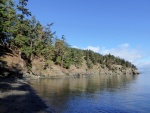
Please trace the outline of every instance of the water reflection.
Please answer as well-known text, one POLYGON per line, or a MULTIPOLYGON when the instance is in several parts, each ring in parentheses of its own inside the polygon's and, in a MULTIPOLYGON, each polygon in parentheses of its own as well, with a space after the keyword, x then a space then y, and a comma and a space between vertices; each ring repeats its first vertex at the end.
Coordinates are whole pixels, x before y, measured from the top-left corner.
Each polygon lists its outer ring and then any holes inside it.
MULTIPOLYGON (((94 103, 94 99, 97 100, 97 99, 102 102, 102 100, 100 96, 101 95, 102 95, 105 93, 106 96, 110 91, 110 93, 114 92, 120 92, 128 90, 128 88, 130 85, 131 83, 132 85, 138 76, 126 75, 117 75, 113 76, 109 75, 103 75, 99 76, 95 76, 84 78, 86 77, 80 78, 75 78, 55 79, 42 79, 31 81, 31 83, 32 85, 39 94, 39 95, 43 97, 47 100, 49 105, 56 109, 56 112, 60 113, 65 112, 70 112, 67 110, 71 110, 72 112, 72 107, 78 106, 79 103, 80 105, 80 106, 84 108, 82 104, 88 104, 85 102, 89 99, 93 99, 90 101, 88 101, 88 103, 92 103, 88 106, 91 106, 95 104, 95 103, 92 104, 93 101, 94 103)), ((77 108, 81 110, 79 111, 82 111, 80 107, 77 108)), ((88 111, 83 111, 86 112, 88 111)))

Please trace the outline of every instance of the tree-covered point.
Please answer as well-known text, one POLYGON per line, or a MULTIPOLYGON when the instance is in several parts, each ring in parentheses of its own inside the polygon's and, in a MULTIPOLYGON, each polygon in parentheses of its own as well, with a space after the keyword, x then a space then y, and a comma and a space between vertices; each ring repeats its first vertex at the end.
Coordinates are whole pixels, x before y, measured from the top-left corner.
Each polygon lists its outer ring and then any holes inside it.
POLYGON ((11 0, 1 0, 0 3, 0 44, 7 47, 11 48, 14 53, 20 55, 26 62, 29 70, 29 72, 32 66, 31 63, 33 59, 40 57, 44 57, 44 60, 45 58, 47 64, 49 64, 49 62, 53 62, 57 65, 59 65, 65 68, 69 68, 72 64, 78 68, 82 65, 84 61, 85 61, 89 69, 93 67, 93 65, 101 64, 109 67, 114 64, 119 65, 121 65, 125 67, 131 67, 137 69, 134 65, 127 61, 118 57, 109 54, 104 56, 98 53, 96 53, 90 50, 84 50, 73 48, 70 47, 67 43, 63 34, 61 38, 57 37, 55 32, 51 32, 51 27, 54 23, 47 24, 47 26, 42 26, 40 22, 33 16, 32 15, 30 11, 26 8, 28 0, 19 0, 17 5, 11 0))

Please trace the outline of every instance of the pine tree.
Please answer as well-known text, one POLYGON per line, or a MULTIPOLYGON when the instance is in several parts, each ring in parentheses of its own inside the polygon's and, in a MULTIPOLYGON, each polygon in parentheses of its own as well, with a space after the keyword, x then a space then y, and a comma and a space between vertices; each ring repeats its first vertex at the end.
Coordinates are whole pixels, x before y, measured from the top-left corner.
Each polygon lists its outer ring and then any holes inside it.
POLYGON ((23 35, 24 33, 25 26, 24 22, 25 16, 31 16, 31 12, 29 12, 27 8, 25 8, 27 5, 28 0, 19 0, 19 5, 17 5, 17 10, 22 13, 18 14, 18 18, 19 22, 18 20, 19 26, 18 25, 19 30, 18 33, 23 35))
POLYGON ((0 40, 1 40, 0 42, 2 42, 4 38, 7 38, 7 42, 8 44, 8 39, 9 39, 13 36, 14 30, 14 26, 16 14, 16 12, 14 8, 14 4, 12 0, 4 0, 0 1, 0 40))

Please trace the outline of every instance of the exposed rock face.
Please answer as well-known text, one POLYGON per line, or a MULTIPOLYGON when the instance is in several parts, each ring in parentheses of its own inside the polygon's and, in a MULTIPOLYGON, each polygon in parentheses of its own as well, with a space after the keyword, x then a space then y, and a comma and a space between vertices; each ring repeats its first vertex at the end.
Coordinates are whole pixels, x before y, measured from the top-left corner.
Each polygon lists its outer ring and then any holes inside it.
MULTIPOLYGON (((70 68, 69 69, 65 69, 60 66, 53 64, 55 63, 51 63, 48 65, 46 65, 45 60, 41 58, 37 59, 34 59, 32 62, 32 66, 31 70, 33 75, 43 77, 58 77, 75 76, 84 76, 96 74, 103 75, 111 75, 115 74, 119 75, 124 74, 128 75, 131 74, 139 74, 138 70, 131 68, 127 68, 120 65, 111 65, 111 67, 107 67, 104 65, 99 65, 101 64, 94 65, 92 69, 88 69, 86 63, 82 63, 84 64, 79 68, 74 66, 75 65, 70 66, 70 68)), ((7 61, 8 65, 12 66, 16 65, 17 66, 21 69, 26 73, 27 71, 27 67, 24 61, 20 58, 16 56, 6 56, 5 55, 4 60, 7 61)))
POLYGON ((32 69, 33 73, 35 73, 37 75, 42 75, 42 77, 57 77, 74 76, 84 76, 97 74, 102 75, 111 75, 115 74, 120 75, 124 74, 126 75, 135 74, 139 74, 138 70, 131 68, 127 68, 120 65, 112 65, 111 68, 109 68, 103 65, 94 65, 92 69, 88 69, 88 67, 84 64, 79 68, 75 67, 74 65, 70 66, 70 68, 69 69, 65 69, 61 67, 54 64, 52 64, 48 66, 45 69, 44 66, 45 63, 43 62, 35 61, 34 60, 32 65, 33 65, 32 69))

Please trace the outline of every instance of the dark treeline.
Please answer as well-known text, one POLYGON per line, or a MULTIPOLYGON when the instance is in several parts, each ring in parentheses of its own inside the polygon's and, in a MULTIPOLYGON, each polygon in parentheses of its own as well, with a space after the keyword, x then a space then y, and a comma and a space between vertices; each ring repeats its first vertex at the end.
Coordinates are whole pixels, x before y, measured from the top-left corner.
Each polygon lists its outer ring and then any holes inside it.
POLYGON ((99 64, 107 66, 109 68, 112 64, 121 65, 125 67, 129 67, 136 68, 134 65, 127 61, 118 57, 114 57, 114 56, 109 54, 104 56, 98 53, 96 53, 90 50, 84 50, 73 48, 70 47, 67 43, 63 34, 62 37, 56 37, 56 33, 51 31, 52 23, 47 24, 47 26, 42 26, 40 22, 36 19, 26 7, 28 2, 28 0, 19 0, 18 4, 16 4, 11 0, 0 0, 0 44, 6 47, 11 49, 14 53, 20 55, 26 62, 29 70, 30 70, 32 66, 31 64, 32 60, 36 58, 42 57, 44 58, 47 65, 51 62, 53 62, 57 65, 59 65, 65 68, 69 68, 72 64, 79 68, 83 63, 85 60, 88 67, 92 69, 93 65, 99 64))

